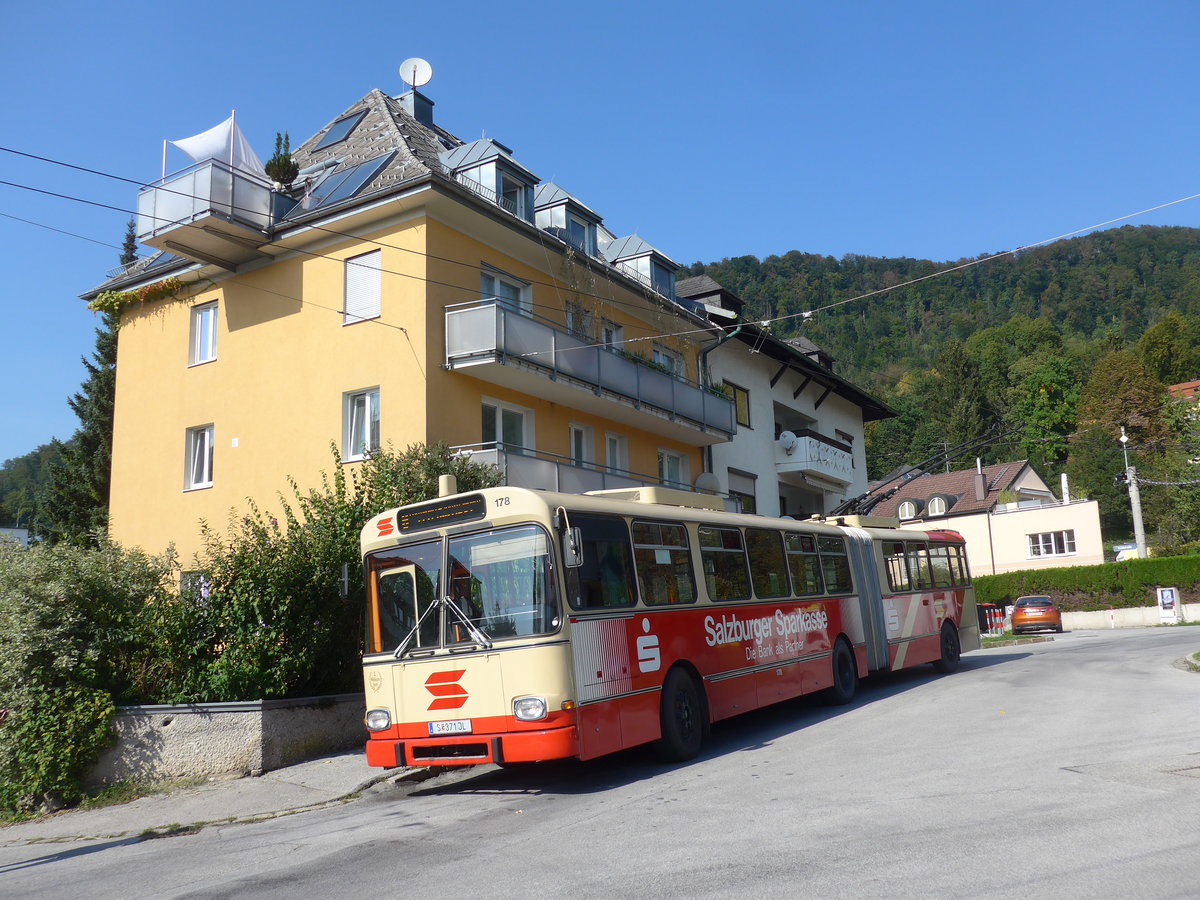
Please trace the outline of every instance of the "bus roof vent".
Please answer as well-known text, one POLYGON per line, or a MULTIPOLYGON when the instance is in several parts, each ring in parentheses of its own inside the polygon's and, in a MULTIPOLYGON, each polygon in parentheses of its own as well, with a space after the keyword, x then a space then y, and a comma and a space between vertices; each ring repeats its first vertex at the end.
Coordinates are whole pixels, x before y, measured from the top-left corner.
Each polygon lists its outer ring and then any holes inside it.
POLYGON ((724 511, 725 505, 722 497, 697 493, 689 491, 658 486, 642 486, 644 487, 604 490, 587 492, 587 495, 648 504, 654 504, 724 511))

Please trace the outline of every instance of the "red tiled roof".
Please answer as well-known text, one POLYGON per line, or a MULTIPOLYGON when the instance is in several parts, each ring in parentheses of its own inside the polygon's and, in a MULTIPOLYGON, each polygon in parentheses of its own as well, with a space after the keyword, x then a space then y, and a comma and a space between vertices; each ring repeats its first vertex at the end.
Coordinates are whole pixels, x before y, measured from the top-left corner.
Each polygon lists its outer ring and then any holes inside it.
MULTIPOLYGON (((1014 483, 1029 467, 1026 459, 1010 462, 984 466, 982 470, 988 488, 983 500, 976 500, 975 479, 977 471, 973 468, 945 473, 933 473, 920 475, 902 484, 892 496, 882 501, 871 510, 871 515, 896 517, 899 505, 904 499, 916 499, 927 502, 930 497, 938 494, 957 498, 947 511, 949 516, 985 512, 994 508, 1002 491, 1010 489, 1014 483)), ((886 492, 896 485, 895 481, 876 489, 873 493, 886 492)), ((920 512, 917 518, 924 518, 920 512)))

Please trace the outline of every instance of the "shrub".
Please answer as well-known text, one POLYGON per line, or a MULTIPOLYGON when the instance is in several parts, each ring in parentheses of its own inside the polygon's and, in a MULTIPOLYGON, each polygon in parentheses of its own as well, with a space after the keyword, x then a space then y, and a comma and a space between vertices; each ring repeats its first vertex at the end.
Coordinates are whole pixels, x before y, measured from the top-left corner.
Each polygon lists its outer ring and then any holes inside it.
POLYGON ((109 740, 115 700, 139 693, 147 645, 142 627, 144 611, 166 600, 172 560, 121 549, 99 537, 97 547, 37 545, 26 551, 11 543, 0 544, 0 706, 9 712, 0 725, 0 805, 9 811, 28 812, 45 801, 72 802, 79 797, 79 781, 109 740))
POLYGON ((1159 586, 1176 586, 1186 596, 1200 591, 1200 556, 1188 556, 1129 560, 1125 562, 1096 565, 1020 571, 991 576, 980 576, 974 579, 978 601, 1000 605, 1011 604, 1016 597, 1032 594, 1048 595, 1068 611, 1100 610, 1154 605, 1155 588, 1159 586))

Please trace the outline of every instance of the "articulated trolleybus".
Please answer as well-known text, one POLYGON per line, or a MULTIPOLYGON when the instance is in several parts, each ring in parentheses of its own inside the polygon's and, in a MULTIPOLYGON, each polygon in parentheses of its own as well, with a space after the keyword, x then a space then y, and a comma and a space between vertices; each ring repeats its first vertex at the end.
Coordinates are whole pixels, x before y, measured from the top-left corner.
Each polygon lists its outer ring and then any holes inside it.
POLYGON ((725 512, 719 498, 655 486, 575 495, 500 486, 387 511, 367 524, 361 536, 368 592, 364 661, 368 762, 373 766, 502 764, 572 757, 588 759, 654 741, 662 758, 682 761, 696 755, 710 723, 802 694, 826 690, 835 701, 849 702, 864 674, 931 663, 942 673, 956 669, 961 651, 979 648, 979 630, 962 537, 955 532, 899 530, 895 520, 859 518, 799 521, 725 512))

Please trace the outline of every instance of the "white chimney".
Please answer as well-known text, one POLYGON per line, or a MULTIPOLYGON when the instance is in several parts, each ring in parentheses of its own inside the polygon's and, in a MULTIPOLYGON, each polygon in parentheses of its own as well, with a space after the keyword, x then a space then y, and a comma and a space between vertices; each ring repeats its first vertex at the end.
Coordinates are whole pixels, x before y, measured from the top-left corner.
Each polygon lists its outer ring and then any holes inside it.
POLYGON ((1067 504, 1071 502, 1067 473, 1063 472, 1060 477, 1062 503, 1067 504))

